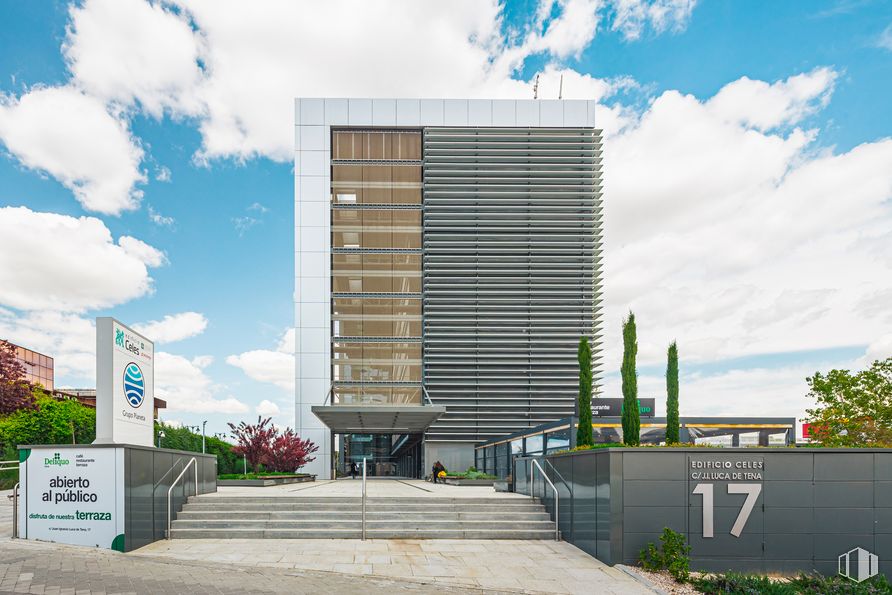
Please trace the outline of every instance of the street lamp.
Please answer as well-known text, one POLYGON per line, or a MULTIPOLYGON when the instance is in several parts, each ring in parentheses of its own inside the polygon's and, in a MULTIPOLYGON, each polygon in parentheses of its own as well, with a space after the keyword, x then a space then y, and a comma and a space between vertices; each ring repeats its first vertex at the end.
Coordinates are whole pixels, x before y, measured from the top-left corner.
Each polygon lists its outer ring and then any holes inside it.
POLYGON ((202 454, 206 453, 206 447, 205 428, 207 423, 207 419, 202 422, 202 454))
POLYGON ((158 448, 161 448, 161 440, 165 435, 164 431, 163 430, 159 430, 158 435, 158 448))

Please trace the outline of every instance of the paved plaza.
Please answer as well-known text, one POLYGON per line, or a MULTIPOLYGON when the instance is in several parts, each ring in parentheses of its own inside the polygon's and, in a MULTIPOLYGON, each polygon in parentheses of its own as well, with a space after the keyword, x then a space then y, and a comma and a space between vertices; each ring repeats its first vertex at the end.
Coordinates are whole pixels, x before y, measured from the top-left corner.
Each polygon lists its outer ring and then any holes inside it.
MULTIPOLYGON (((366 481, 368 498, 467 498, 520 499, 529 497, 521 494, 497 492, 490 486, 455 486, 421 480, 399 479, 370 479, 366 481)), ((336 480, 327 480, 259 488, 255 487, 218 487, 218 492, 203 495, 202 498, 239 496, 256 497, 361 497, 362 479, 343 478, 336 480)))
MULTIPOLYGON (((627 594, 652 593, 651 589, 618 568, 610 568, 568 543, 545 540, 525 541, 516 540, 322 539, 178 539, 157 542, 127 554, 88 548, 8 539, 11 522, 11 505, 4 497, 0 503, 0 518, 6 538, 0 539, 0 592, 39 593, 271 593, 382 593, 386 592, 425 593, 582 593, 627 594)), ((380 480, 367 482, 369 497, 429 497, 516 499, 524 495, 495 493, 491 487, 456 487, 417 481, 380 480)), ((263 488, 220 488, 216 496, 340 497, 361 495, 361 481, 339 480, 263 488)))
POLYGON ((650 593, 649 589, 621 570, 607 566, 566 542, 498 540, 320 540, 316 539, 224 540, 190 540, 159 541, 134 552, 138 555, 160 556, 191 561, 210 561, 248 567, 311 570, 360 576, 386 577, 425 581, 436 585, 437 589, 456 586, 466 589, 492 589, 500 592, 629 594, 650 593))
MULTIPOLYGON (((327 572, 257 568, 202 560, 188 561, 122 554, 108 550, 26 541, 3 539, 0 543, 0 592, 65 595, 132 594, 170 595, 191 594, 289 593, 304 594, 334 593, 355 594, 430 593, 432 587, 428 582, 366 577, 327 572)), ((464 593, 470 589, 438 585, 436 590, 448 593, 464 593)))

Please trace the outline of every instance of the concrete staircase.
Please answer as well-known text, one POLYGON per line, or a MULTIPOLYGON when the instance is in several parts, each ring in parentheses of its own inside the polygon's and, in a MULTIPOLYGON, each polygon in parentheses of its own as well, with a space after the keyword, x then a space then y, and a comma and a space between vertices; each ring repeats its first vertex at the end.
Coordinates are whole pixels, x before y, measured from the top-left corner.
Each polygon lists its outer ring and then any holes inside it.
MULTIPOLYGON (((261 539, 274 538, 300 539, 361 538, 361 499, 353 497, 239 497, 199 496, 190 498, 172 524, 171 538, 197 538, 212 539, 245 538, 261 539)), ((366 538, 463 539, 554 539, 554 525, 543 505, 537 500, 521 498, 368 498, 366 508, 366 538)))

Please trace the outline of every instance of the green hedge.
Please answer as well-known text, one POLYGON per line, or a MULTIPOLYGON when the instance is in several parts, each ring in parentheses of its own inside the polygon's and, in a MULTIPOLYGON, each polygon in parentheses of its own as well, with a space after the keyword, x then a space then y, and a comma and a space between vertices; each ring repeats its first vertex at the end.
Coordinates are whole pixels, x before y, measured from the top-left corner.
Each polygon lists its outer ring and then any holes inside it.
MULTIPOLYGON (((202 436, 182 427, 178 428, 162 424, 155 424, 155 444, 158 445, 158 430, 163 429, 165 435, 161 440, 160 444, 162 448, 198 452, 202 452, 202 436)), ((232 452, 232 445, 213 436, 206 436, 206 453, 217 455, 218 465, 218 474, 232 474, 244 471, 242 457, 232 452)))

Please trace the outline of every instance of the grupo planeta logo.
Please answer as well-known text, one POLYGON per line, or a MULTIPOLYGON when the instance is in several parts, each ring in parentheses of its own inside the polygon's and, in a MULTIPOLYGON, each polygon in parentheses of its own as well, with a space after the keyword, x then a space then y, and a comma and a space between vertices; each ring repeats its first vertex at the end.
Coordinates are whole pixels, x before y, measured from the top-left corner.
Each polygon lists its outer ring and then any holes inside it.
POLYGON ((143 402, 145 391, 145 380, 141 369, 136 363, 132 362, 125 367, 123 381, 124 394, 129 404, 134 408, 138 408, 143 402))

